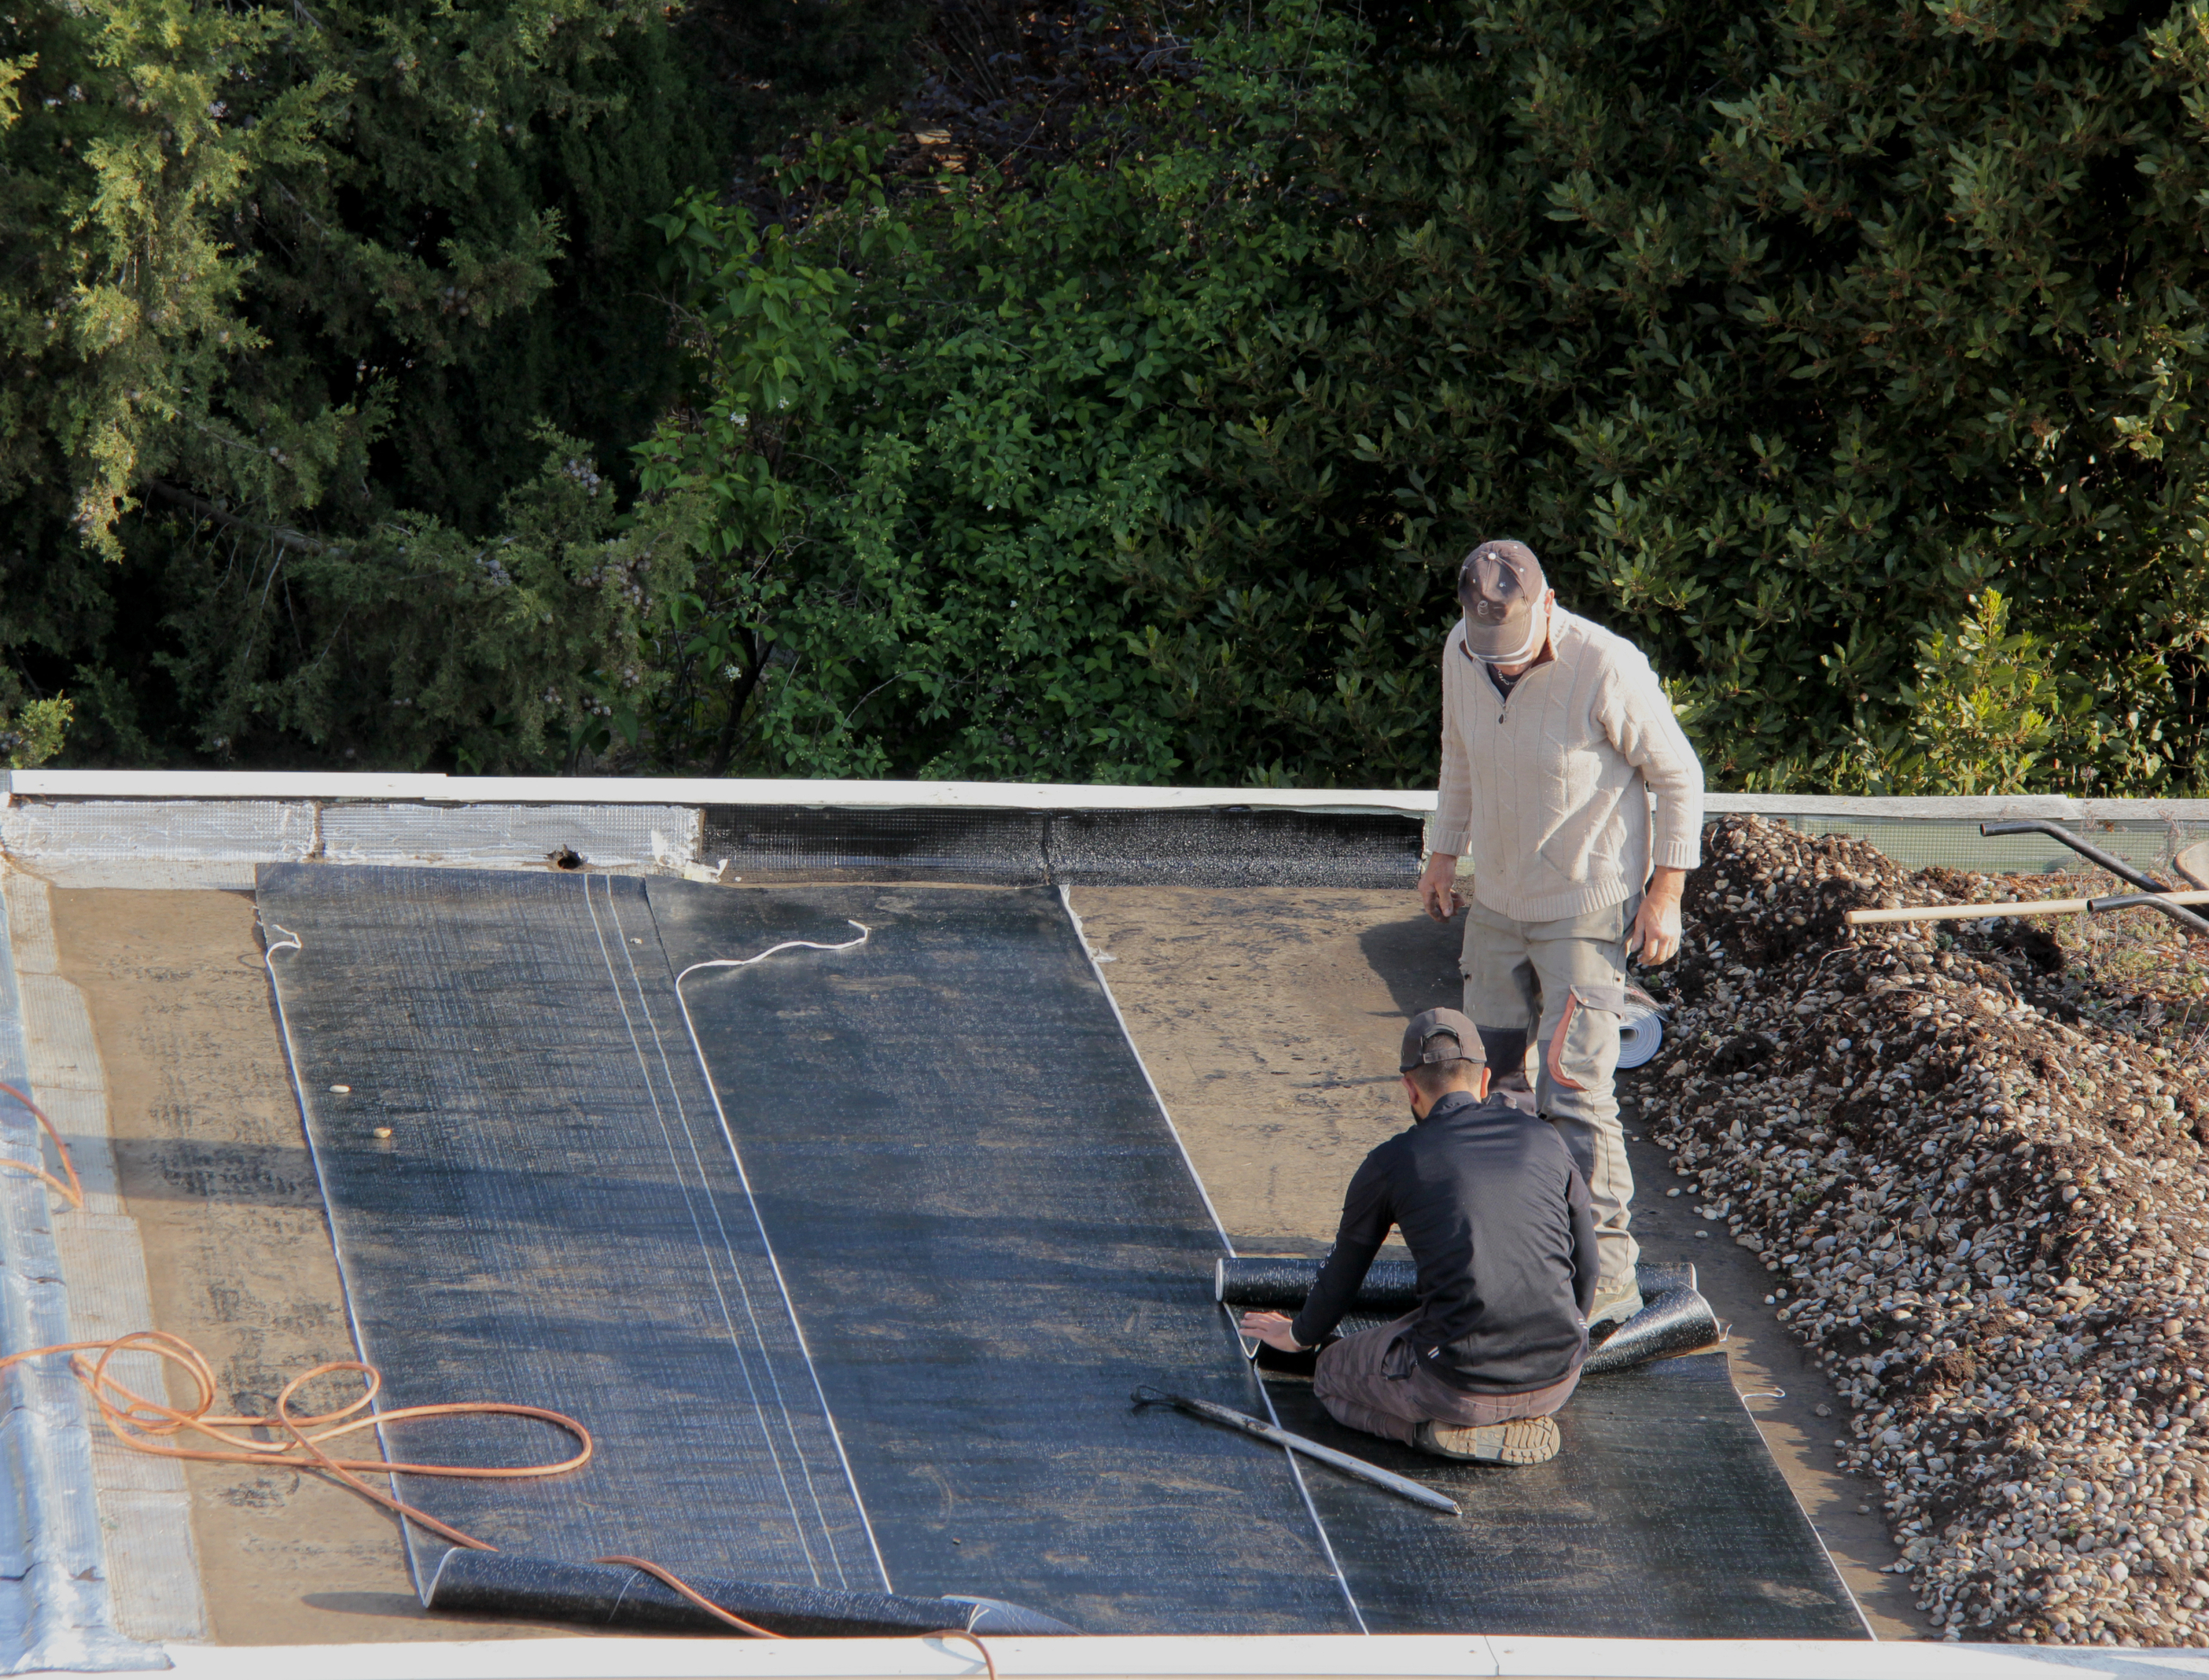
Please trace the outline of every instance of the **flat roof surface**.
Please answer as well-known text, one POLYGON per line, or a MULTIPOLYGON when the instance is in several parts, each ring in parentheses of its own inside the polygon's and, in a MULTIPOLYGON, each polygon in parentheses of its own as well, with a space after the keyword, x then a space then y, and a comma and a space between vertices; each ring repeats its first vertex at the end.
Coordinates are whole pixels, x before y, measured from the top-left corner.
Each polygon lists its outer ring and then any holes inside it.
MULTIPOLYGON (((236 891, 66 888, 31 892, 15 882, 20 956, 28 900, 43 899, 58 982, 82 999, 112 1143, 116 1217, 135 1223, 154 1324, 194 1342, 215 1363, 225 1406, 261 1411, 291 1375, 352 1350, 329 1231, 274 1020, 251 896, 236 891)), ((1405 892, 1355 889, 1076 888, 1072 900, 1142 1054, 1238 1250, 1321 1253, 1331 1237, 1343 1186, 1365 1151, 1406 1123, 1391 1063, 1402 1018, 1456 998, 1456 931, 1428 922, 1405 892)), ((205 1637, 231 1645, 572 1636, 574 1630, 426 1616, 415 1600, 393 1520, 354 1495, 286 1469, 186 1466, 188 1559, 205 1606, 205 1637)), ((1637 1226, 1653 1257, 1694 1259, 1719 1315, 1734 1323, 1731 1369, 1778 1461, 1881 1638, 1914 1637, 1922 1628, 1902 1581, 1879 1570, 1894 1557, 1866 1487, 1833 1471, 1828 1439, 1841 1407, 1761 1303, 1767 1280, 1755 1260, 1695 1223, 1658 1152, 1636 1140, 1637 1226)), ((125 1633, 177 1638, 191 1620, 152 1578, 179 1558, 149 1549, 142 1578, 116 1580, 125 1633)))

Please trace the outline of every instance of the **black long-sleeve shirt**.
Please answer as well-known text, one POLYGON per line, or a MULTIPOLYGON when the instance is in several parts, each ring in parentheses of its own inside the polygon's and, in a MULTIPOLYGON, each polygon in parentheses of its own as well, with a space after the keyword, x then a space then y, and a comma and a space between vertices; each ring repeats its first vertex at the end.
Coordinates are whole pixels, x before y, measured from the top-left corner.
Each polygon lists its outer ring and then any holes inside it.
POLYGON ((1436 1101, 1422 1121, 1372 1150, 1350 1181, 1336 1244, 1293 1328, 1297 1340, 1308 1347, 1323 1340, 1349 1311, 1374 1257, 1392 1226, 1400 1230, 1417 1268, 1419 1311, 1408 1336, 1414 1359, 1461 1392, 1507 1394, 1546 1387, 1569 1375, 1586 1355, 1585 1315, 1593 1304, 1597 1276, 1595 1235, 1589 1192, 1554 1127, 1496 1098, 1477 1102, 1470 1092, 1452 1092, 1436 1101))

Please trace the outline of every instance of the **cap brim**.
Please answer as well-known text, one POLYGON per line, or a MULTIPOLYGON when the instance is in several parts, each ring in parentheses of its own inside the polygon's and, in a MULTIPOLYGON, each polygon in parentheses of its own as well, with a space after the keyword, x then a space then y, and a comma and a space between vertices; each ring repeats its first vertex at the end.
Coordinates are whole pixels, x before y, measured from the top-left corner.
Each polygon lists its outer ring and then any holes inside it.
POLYGON ((1478 658, 1491 658, 1507 657, 1522 650, 1531 637, 1532 615, 1529 608, 1515 612, 1501 625, 1486 624, 1466 616, 1463 623, 1467 650, 1478 658))

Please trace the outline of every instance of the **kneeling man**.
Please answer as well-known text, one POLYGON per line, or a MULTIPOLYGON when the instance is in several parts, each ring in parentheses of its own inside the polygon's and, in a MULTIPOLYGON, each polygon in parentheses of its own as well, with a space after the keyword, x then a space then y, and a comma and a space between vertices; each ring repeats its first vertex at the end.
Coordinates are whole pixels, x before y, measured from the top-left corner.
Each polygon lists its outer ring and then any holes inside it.
POLYGON ((1369 1268, 1392 1226, 1400 1230, 1418 1270, 1419 1309, 1389 1324, 1333 1341, 1317 1359, 1315 1395, 1337 1422, 1449 1457, 1511 1464, 1544 1463, 1558 1450, 1554 1413, 1577 1387, 1599 1269, 1590 1194, 1556 1128, 1488 1092, 1488 1073, 1477 1028, 1459 1011, 1435 1009, 1413 1018, 1404 1039, 1400 1066, 1415 1124, 1372 1150, 1350 1181, 1336 1244, 1299 1315, 1252 1311, 1242 1319, 1243 1332, 1285 1352, 1305 1350, 1325 1343, 1352 1305, 1369 1268))

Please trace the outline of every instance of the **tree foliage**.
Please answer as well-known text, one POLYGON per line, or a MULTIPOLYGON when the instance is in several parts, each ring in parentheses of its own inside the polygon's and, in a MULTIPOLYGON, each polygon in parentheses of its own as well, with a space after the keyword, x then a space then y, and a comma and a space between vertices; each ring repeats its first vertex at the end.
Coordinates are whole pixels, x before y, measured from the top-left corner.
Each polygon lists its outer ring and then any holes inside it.
MULTIPOLYGON (((0 145, 0 214, 10 259, 0 281, 9 359, 0 376, 0 638, 10 691, 74 689, 89 750, 133 758, 308 751, 381 761, 555 762, 590 715, 585 693, 647 658, 639 613, 603 594, 612 510, 587 538, 575 516, 576 484, 647 432, 675 388, 677 361, 651 292, 653 253, 637 206, 666 203, 702 178, 713 160, 659 8, 630 0, 426 0, 261 9, 146 0, 90 9, 47 0, 13 0, 0 40, 11 80, 0 145), (549 540, 569 583, 545 601, 559 634, 538 636, 534 614, 462 611, 456 603, 496 573, 510 542, 531 555, 549 540), (564 434, 544 472, 548 423, 564 434)), ((658 532, 651 554, 680 555, 680 537, 658 532)))
POLYGON ((1426 777, 1453 561, 1482 536, 1531 541, 1567 601, 1648 650, 1721 784, 1778 789, 2158 790, 2209 777, 2209 443, 2200 415, 2209 0, 2146 9, 2092 0, 1191 0, 1191 4, 810 0, 767 12, 708 3, 679 52, 656 10, 602 0, 507 0, 281 16, 135 0, 97 21, 46 0, 8 27, 9 225, 37 229, 1 282, 9 362, 0 707, 70 684, 91 750, 242 752, 841 773, 1373 784, 1426 777), (685 142, 804 113, 820 132, 776 167, 709 169, 685 142), (903 118, 857 112, 903 85, 903 118))
MULTIPOLYGON (((1215 454, 1201 495, 1226 541, 1163 544, 1191 585, 1207 555, 1224 590, 1295 578, 1317 589, 1388 551, 1404 566, 1446 559, 1478 535, 1521 534, 1545 555, 1567 600, 1641 641, 1669 677, 1718 777, 1736 785, 1860 785, 1880 779, 1882 762, 1850 750, 1909 714, 1918 642, 1966 620, 1990 587, 2093 694, 2086 722, 2059 731, 2036 775, 2067 786, 2158 786, 2193 758, 2209 713, 2201 545, 2205 437, 2193 404, 2201 365, 2203 13, 2085 4, 1897 5, 1804 0, 1722 7, 1482 3, 1305 16, 1326 108, 1274 67, 1293 60, 1278 33, 1238 55, 1279 139, 1252 191, 1276 182, 1325 240, 1300 311, 1252 336, 1253 354, 1205 393, 1215 454)), ((1343 731, 1293 731, 1289 707, 1220 685, 1202 708, 1217 728, 1235 714, 1306 766, 1357 756, 1343 731)), ((1185 664, 1238 645, 1199 632, 1185 664)))
MULTIPOLYGON (((885 205, 867 188, 776 236, 824 274, 818 319, 841 334, 802 401, 807 450, 790 456, 787 428, 688 444, 778 483, 782 513, 743 538, 756 590, 728 620, 788 662, 771 689, 760 659, 724 663, 755 720, 714 729, 760 764, 934 773, 1131 773, 1317 784, 1417 781, 1432 767, 1434 660, 1455 557, 1483 535, 1519 534, 1541 551, 1567 600, 1650 650, 1721 783, 1760 787, 2155 789, 2197 777, 2208 695, 2200 371, 2202 15, 2087 5, 1948 7, 1780 0, 1713 9, 1470 2, 1353 7, 1280 0, 1262 13, 1228 7, 1189 36, 1196 67, 1073 161, 1011 185, 986 170, 885 205), (1013 600, 1071 601, 1094 639, 1019 642, 1013 600), (1923 745, 1965 648, 1977 676, 1948 749, 1923 745), (1984 707, 2060 668, 2063 695, 1997 727, 1984 707), (1122 346, 1122 379, 1084 356, 1122 346)), ((693 288, 758 283, 691 266, 693 288)))

